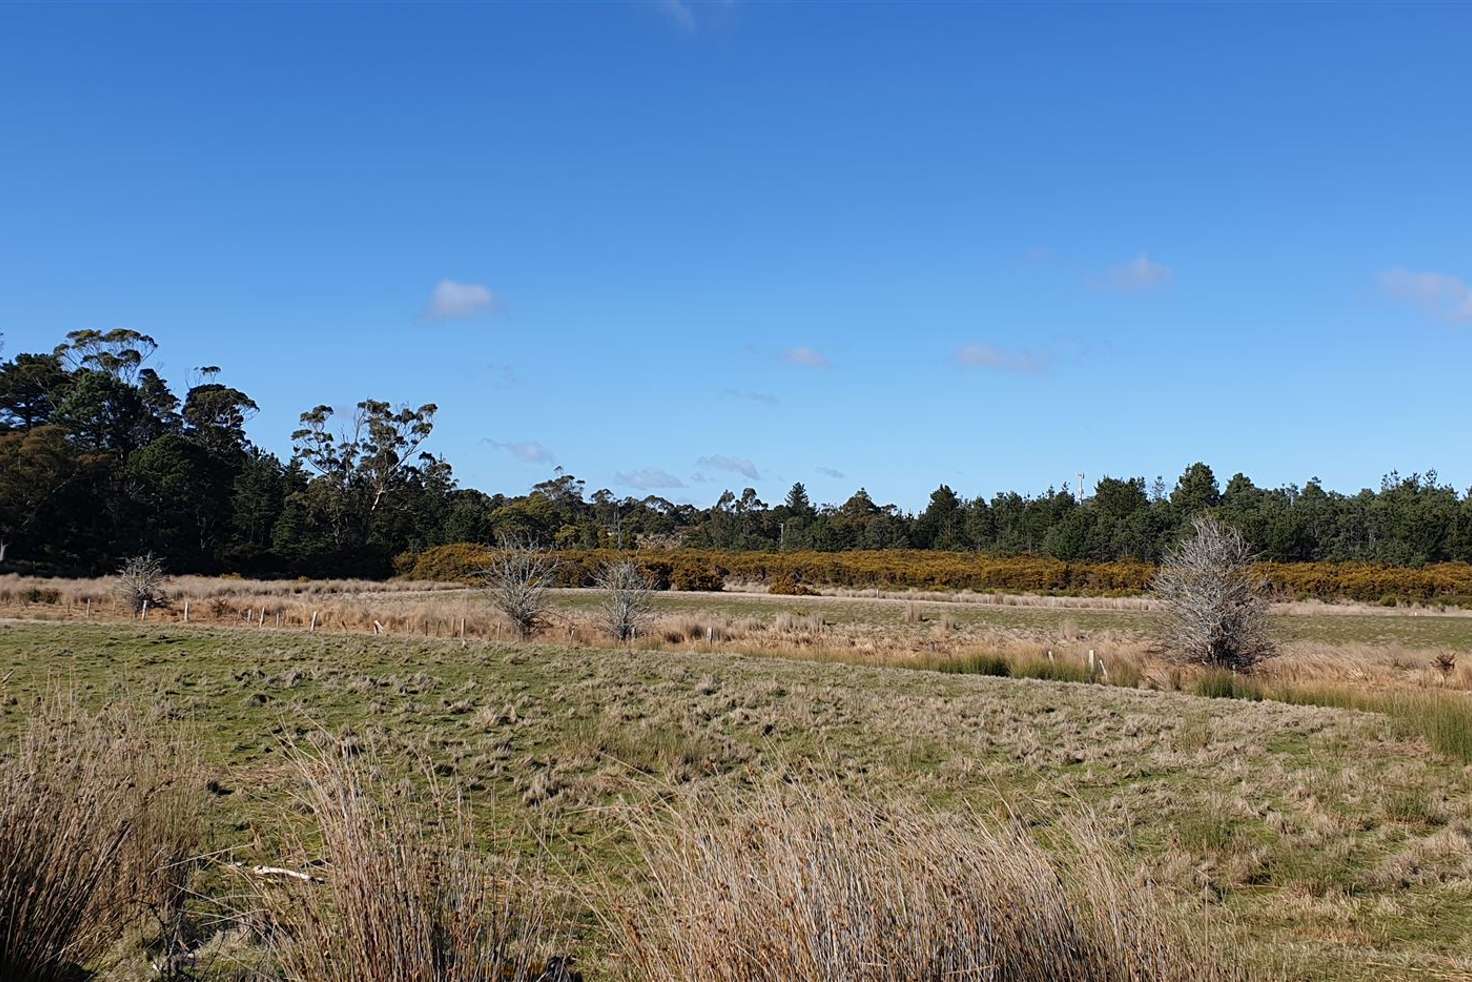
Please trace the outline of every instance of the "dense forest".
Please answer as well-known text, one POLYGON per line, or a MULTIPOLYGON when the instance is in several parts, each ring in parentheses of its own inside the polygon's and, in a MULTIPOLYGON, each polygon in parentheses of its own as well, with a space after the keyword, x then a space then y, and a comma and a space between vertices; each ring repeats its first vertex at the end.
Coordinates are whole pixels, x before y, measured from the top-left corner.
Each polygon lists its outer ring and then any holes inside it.
POLYGON ((1157 560, 1192 514, 1209 508, 1242 529, 1266 560, 1358 560, 1404 565, 1472 559, 1472 496, 1440 483, 1435 473, 1385 476, 1378 489, 1348 495, 1326 490, 1315 479, 1300 487, 1261 488, 1239 473, 1222 485, 1207 464, 1193 463, 1174 481, 1104 477, 1082 500, 1068 489, 965 498, 943 484, 916 515, 873 501, 862 488, 840 504, 816 504, 797 483, 779 504, 764 503, 753 488, 725 491, 709 508, 595 490, 561 469, 525 494, 508 496, 458 486, 449 462, 429 451, 437 407, 405 407, 367 398, 348 415, 320 405, 302 412, 288 461, 251 443, 244 428, 259 407, 246 393, 225 383, 217 366, 196 369, 181 397, 147 364, 157 345, 145 333, 74 331, 53 351, 17 354, 0 363, 0 563, 7 569, 71 573, 108 571, 121 557, 152 550, 174 571, 231 572, 267 576, 388 575, 395 555, 451 542, 493 542, 505 536, 565 548, 669 546, 739 550, 925 549, 1038 555, 1067 560, 1157 560))

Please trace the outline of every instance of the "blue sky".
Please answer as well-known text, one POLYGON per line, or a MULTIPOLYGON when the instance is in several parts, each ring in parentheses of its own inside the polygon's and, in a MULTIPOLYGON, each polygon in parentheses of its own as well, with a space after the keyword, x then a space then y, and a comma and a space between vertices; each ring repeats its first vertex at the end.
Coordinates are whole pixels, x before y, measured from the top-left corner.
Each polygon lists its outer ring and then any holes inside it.
POLYGON ((771 501, 798 479, 820 500, 841 500, 862 483, 878 498, 917 508, 942 480, 965 494, 1044 489, 1077 473, 1173 477, 1196 458, 1272 485, 1316 476, 1344 491, 1376 484, 1384 471, 1435 468, 1463 489, 1472 482, 1472 125, 1472 6, 1032 5, 633 2, 566 5, 0 6, 0 325, 8 354, 52 346, 68 329, 130 326, 160 340, 157 363, 180 388, 190 367, 214 363, 262 404, 253 438, 282 453, 299 411, 368 397, 441 406, 434 443, 470 486, 520 492, 561 465, 597 487, 703 503, 750 483, 771 501))

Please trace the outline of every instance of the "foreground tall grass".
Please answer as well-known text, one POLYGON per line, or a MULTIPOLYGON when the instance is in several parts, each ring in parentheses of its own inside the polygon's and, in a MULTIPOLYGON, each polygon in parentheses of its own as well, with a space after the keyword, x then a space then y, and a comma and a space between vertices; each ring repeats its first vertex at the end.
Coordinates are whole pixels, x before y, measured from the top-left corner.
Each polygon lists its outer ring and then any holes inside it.
POLYGON ((389 786, 373 762, 358 761, 339 748, 317 754, 299 751, 293 755, 304 789, 302 801, 320 835, 321 882, 286 881, 260 885, 263 905, 273 911, 278 930, 277 962, 284 978, 301 982, 576 982, 567 959, 547 955, 554 940, 538 893, 521 885, 476 838, 470 812, 461 801, 445 801, 433 790, 416 793, 407 785, 389 786))
POLYGON ((122 706, 93 716, 62 696, 40 707, 23 733, 0 762, 0 978, 41 981, 78 978, 78 972, 106 958, 126 932, 140 928, 163 962, 178 936, 190 869, 203 835, 203 787, 197 746, 177 733, 164 733, 137 711, 122 706))
POLYGON ((669 817, 637 826, 651 886, 638 904, 616 908, 629 975, 647 982, 897 982, 901 980, 1006 980, 1010 982, 1148 980, 1191 982, 1247 978, 1244 972, 1209 942, 1201 926, 1173 916, 1150 885, 1126 878, 1099 841, 1079 826, 1066 830, 1060 858, 1049 857, 1026 833, 967 817, 937 817, 900 805, 867 803, 826 792, 769 793, 754 800, 693 801, 669 817))

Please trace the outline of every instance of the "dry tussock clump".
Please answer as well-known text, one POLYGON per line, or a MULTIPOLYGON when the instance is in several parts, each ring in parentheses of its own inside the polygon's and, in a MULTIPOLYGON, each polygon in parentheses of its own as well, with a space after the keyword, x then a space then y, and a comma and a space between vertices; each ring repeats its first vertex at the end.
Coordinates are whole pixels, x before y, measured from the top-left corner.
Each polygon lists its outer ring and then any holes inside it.
POLYGON ((1128 881, 1096 838, 1076 826, 1061 859, 1050 859, 1026 834, 968 818, 932 816, 894 804, 869 804, 823 792, 797 794, 794 801, 773 793, 747 806, 733 800, 689 802, 669 823, 645 820, 635 823, 652 884, 642 902, 616 914, 630 973, 649 982, 895 982, 899 980, 945 980, 1198 982, 1247 978, 1193 926, 1175 917, 1149 885, 1128 881))
POLYGON ((69 978, 110 950, 129 929, 153 918, 156 944, 167 945, 178 933, 190 868, 203 837, 203 790, 197 745, 177 734, 162 738, 155 727, 127 706, 90 715, 68 699, 55 698, 39 707, 11 754, 0 763, 0 977, 39 980, 69 978))
POLYGON ((669 644, 681 644, 687 642, 717 642, 732 639, 731 625, 724 618, 716 617, 706 619, 689 615, 661 618, 656 627, 656 634, 669 644))
POLYGON ((304 803, 319 828, 325 883, 304 883, 292 879, 260 885, 263 906, 273 911, 282 937, 276 954, 285 977, 302 982, 572 982, 578 977, 567 958, 534 958, 551 940, 542 902, 476 845, 470 812, 463 802, 445 803, 432 786, 428 805, 402 786, 390 787, 371 760, 364 761, 340 746, 318 755, 299 750, 293 755, 305 785, 304 803))

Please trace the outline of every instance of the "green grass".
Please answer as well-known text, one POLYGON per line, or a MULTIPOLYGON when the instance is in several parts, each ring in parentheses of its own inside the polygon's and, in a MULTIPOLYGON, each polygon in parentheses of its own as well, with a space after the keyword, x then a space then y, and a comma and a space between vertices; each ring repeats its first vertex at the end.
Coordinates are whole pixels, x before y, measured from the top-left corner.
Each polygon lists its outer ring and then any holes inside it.
MULTIPOLYGON (((1000 678, 997 662, 979 654, 960 672, 924 672, 713 653, 592 649, 282 632, 167 628, 129 624, 0 624, 0 735, 16 732, 40 694, 62 685, 93 706, 121 698, 142 702, 199 733, 219 795, 212 798, 212 852, 247 862, 292 863, 287 832, 301 821, 281 754, 283 738, 311 740, 320 728, 373 747, 390 775, 418 781, 426 765, 447 788, 470 796, 486 829, 504 834, 580 896, 636 877, 618 809, 661 801, 675 788, 707 788, 746 793, 824 775, 872 794, 917 798, 933 807, 1011 816, 1043 830, 1063 816, 1083 813, 1192 910, 1206 910, 1254 962, 1289 959, 1294 977, 1364 979, 1472 972, 1465 857, 1444 847, 1447 827, 1472 827, 1472 773, 1426 746, 1456 746, 1461 703, 1432 703, 1419 729, 1361 712, 1043 681, 1022 662, 1000 678)), ((586 912, 574 944, 591 970, 602 964, 598 919, 586 912)), ((229 892, 231 877, 222 873, 206 887, 229 892)))
POLYGON ((1267 698, 1295 705, 1311 705, 1379 714, 1389 717, 1403 731, 1423 737, 1432 749, 1457 761, 1472 763, 1472 695, 1462 691, 1434 689, 1377 691, 1332 684, 1298 684, 1270 685, 1262 690, 1267 698))
POLYGON ((963 655, 920 661, 916 667, 954 674, 969 674, 999 677, 1009 677, 1013 675, 1012 663, 1005 656, 988 653, 971 653, 963 655))
MULTIPOLYGON (((1103 681, 1103 675, 1090 676, 1087 666, 1082 663, 1045 657, 1011 658, 1005 655, 986 652, 974 652, 951 656, 936 656, 918 659, 912 664, 914 668, 952 674, 982 675, 1003 678, 1031 679, 1057 682, 1086 683, 1103 681)), ((1138 684, 1139 676, 1137 670, 1122 673, 1119 681, 1111 679, 1114 684, 1130 687, 1138 684)))
POLYGON ((1261 701, 1264 697, 1263 686, 1256 680, 1237 673, 1221 669, 1209 669, 1201 674, 1194 683, 1193 690, 1196 695, 1209 698, 1242 699, 1252 701, 1261 701))

